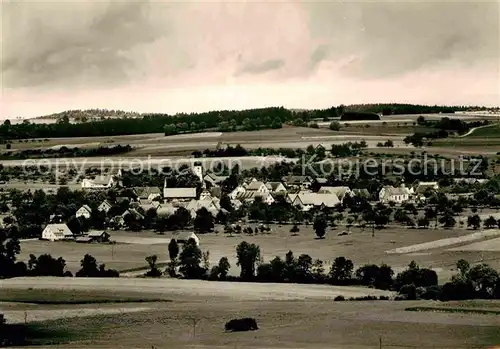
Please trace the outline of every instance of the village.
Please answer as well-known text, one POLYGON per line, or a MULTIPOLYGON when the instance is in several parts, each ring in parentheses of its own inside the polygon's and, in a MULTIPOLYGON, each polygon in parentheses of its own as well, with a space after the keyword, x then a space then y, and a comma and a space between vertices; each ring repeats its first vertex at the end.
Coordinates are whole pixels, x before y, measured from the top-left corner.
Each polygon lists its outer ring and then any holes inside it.
MULTIPOLYGON (((337 218, 338 222, 345 225, 361 224, 363 211, 362 206, 367 203, 374 207, 390 207, 398 209, 395 218, 400 223, 409 227, 427 228, 433 217, 432 213, 423 213, 423 208, 440 193, 438 182, 417 181, 407 185, 403 182, 397 186, 385 185, 375 192, 371 192, 367 189, 352 189, 347 186, 331 186, 327 178, 295 175, 284 176, 281 181, 263 181, 253 177, 243 178, 232 190, 225 194, 222 187, 228 177, 205 172, 202 166, 194 166, 188 171, 198 180, 197 184, 190 187, 168 187, 166 178, 163 188, 153 186, 124 188, 122 184, 122 170, 117 171, 114 175, 96 176, 92 178, 84 178, 81 182, 81 191, 87 194, 87 203, 79 207, 71 214, 51 214, 48 223, 43 229, 39 238, 50 241, 65 240, 73 240, 77 242, 110 242, 110 231, 120 229, 140 230, 154 228, 161 232, 167 230, 176 230, 177 223, 167 219, 178 216, 181 222, 179 229, 187 229, 190 225, 187 221, 196 221, 197 215, 210 214, 208 228, 194 226, 194 233, 204 233, 212 231, 214 223, 225 224, 231 223, 233 228, 248 220, 259 223, 284 222, 300 224, 308 220, 312 222, 320 212, 343 212, 345 208, 351 208, 350 216, 337 218), (283 211, 291 211, 290 216, 283 212, 275 217, 264 217, 252 211, 252 206, 279 207, 283 211), (79 221, 74 232, 66 223, 71 219, 79 221), (88 201, 97 197, 108 196, 111 191, 111 196, 100 201, 88 201), (416 212, 420 209, 423 216, 417 217, 416 212), (88 225, 92 221, 100 230, 88 225), (165 224, 158 228, 158 222, 162 220, 165 224), (414 213, 413 220, 406 213, 414 213), (406 214, 401 218, 401 207, 406 214), (96 224, 95 219, 102 221, 96 224)), ((444 197, 451 202, 455 200, 461 200, 463 208, 467 207, 467 198, 474 198, 475 192, 455 194, 447 193, 444 197)), ((488 179, 476 178, 456 178, 452 181, 457 185, 464 182, 467 186, 484 185, 488 179)), ((492 216, 497 224, 498 217, 496 213, 482 215, 481 221, 485 221, 492 216)), ((4 213, 2 225, 16 219, 4 213)), ((381 224, 389 224, 388 218, 381 224)), ((464 224, 459 218, 458 223, 464 224)))

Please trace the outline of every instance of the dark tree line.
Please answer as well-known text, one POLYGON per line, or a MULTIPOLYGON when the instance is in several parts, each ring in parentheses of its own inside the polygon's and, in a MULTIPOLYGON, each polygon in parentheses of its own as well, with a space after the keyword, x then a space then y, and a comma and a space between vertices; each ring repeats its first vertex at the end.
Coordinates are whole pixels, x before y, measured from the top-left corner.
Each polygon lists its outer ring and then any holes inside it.
POLYGON ((70 148, 63 146, 58 149, 27 149, 18 151, 6 152, 0 155, 0 159, 17 159, 40 158, 59 158, 82 157, 105 156, 123 154, 131 151, 132 147, 129 145, 118 145, 114 146, 109 146, 94 148, 84 148, 74 147, 70 148))
POLYGON ((347 117, 351 120, 363 117, 375 118, 380 112, 386 115, 401 114, 452 113, 455 111, 468 110, 464 107, 427 106, 406 104, 366 104, 362 105, 339 106, 320 110, 294 111, 281 107, 277 107, 245 110, 239 111, 233 110, 213 111, 201 113, 183 113, 172 115, 157 113, 147 113, 143 114, 95 109, 91 110, 73 110, 51 115, 57 119, 56 123, 50 124, 25 122, 14 125, 7 121, 0 125, 0 139, 8 140, 13 139, 67 137, 91 137, 164 132, 167 136, 182 133, 198 132, 206 130, 218 130, 223 132, 243 130, 248 131, 269 128, 279 128, 286 122, 298 126, 305 126, 314 119, 321 119, 326 120, 339 117, 347 117), (78 122, 71 123, 70 118, 78 122))
POLYGON ((362 112, 381 113, 384 115, 413 114, 424 114, 447 113, 453 113, 456 111, 465 111, 471 109, 470 107, 462 106, 441 106, 433 105, 435 106, 423 105, 407 104, 391 103, 386 104, 364 104, 350 105, 346 107, 346 110, 353 111, 362 112))
MULTIPOLYGON (((295 257, 292 251, 288 251, 284 258, 277 256, 268 262, 262 262, 260 246, 243 241, 236 248, 237 266, 241 268, 239 277, 227 275, 231 265, 226 257, 222 257, 217 265, 211 268, 208 262, 209 251, 203 253, 192 239, 184 244, 179 254, 179 248, 174 239, 169 246, 169 253, 171 261, 166 273, 176 276, 177 266, 182 277, 214 280, 256 282, 295 283, 308 283, 340 285, 361 285, 386 290, 392 290, 401 293, 396 299, 437 299, 441 300, 472 299, 480 298, 485 299, 493 298, 500 299, 500 276, 497 271, 485 264, 479 264, 472 267, 464 260, 459 260, 457 264, 458 274, 454 276, 451 281, 439 286, 438 277, 434 270, 420 267, 413 260, 405 270, 396 275, 390 266, 386 265, 366 264, 355 270, 353 260, 340 256, 333 259, 328 270, 325 262, 305 254, 295 257)), ((146 258, 151 268, 146 275, 160 277, 161 273, 156 266, 157 255, 146 258)))

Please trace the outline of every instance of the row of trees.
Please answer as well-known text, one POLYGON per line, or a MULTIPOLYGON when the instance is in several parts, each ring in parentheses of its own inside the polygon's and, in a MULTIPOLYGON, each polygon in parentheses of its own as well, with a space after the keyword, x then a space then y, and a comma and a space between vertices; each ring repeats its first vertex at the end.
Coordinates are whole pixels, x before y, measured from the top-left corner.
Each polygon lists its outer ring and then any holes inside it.
POLYGON ((107 156, 123 154, 131 151, 132 147, 129 145, 117 145, 113 146, 107 146, 95 148, 82 148, 74 147, 70 148, 63 146, 58 149, 28 149, 10 152, 6 152, 0 155, 0 159, 21 159, 44 158, 58 158, 81 157, 107 156))
MULTIPOLYGON (((217 265, 210 268, 209 257, 209 251, 203 253, 196 244, 194 240, 190 239, 183 246, 181 251, 175 239, 170 242, 168 249, 170 259, 165 274, 176 277, 178 272, 185 278, 194 278, 214 280, 224 280, 254 282, 325 283, 336 285, 362 285, 385 290, 394 290, 399 292, 404 299, 415 299, 419 298, 449 300, 483 298, 500 298, 500 276, 498 272, 486 264, 479 264, 471 267, 468 262, 462 259, 457 262, 458 274, 453 276, 452 280, 441 286, 438 285, 438 276, 434 270, 420 267, 413 261, 400 273, 396 275, 391 267, 385 264, 380 265, 368 264, 355 269, 353 261, 344 257, 338 257, 332 260, 328 271, 323 260, 315 259, 305 253, 295 257, 292 251, 288 251, 284 258, 277 256, 269 262, 263 262, 259 245, 243 241, 236 248, 236 266, 240 267, 239 277, 228 276, 231 266, 227 257, 222 257, 217 265)), ((145 276, 159 277, 163 274, 157 266, 157 255, 145 258, 150 268, 145 276)))

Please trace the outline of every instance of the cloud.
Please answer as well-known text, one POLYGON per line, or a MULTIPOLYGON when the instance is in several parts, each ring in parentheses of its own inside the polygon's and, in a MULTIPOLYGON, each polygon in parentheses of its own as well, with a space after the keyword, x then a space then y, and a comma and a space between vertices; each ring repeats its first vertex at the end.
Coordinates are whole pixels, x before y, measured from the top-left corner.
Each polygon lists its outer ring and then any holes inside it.
POLYGON ((279 69, 285 65, 285 64, 284 60, 278 59, 274 59, 276 60, 269 60, 259 63, 250 63, 241 69, 240 73, 260 74, 261 73, 268 72, 270 71, 279 69))

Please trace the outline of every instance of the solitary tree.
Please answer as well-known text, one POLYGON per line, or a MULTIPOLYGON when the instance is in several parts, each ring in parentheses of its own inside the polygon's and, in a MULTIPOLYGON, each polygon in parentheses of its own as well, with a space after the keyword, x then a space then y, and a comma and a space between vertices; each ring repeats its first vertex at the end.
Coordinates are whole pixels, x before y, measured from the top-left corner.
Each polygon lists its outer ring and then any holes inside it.
POLYGON ((354 265, 352 261, 343 257, 337 257, 334 261, 331 268, 329 276, 332 283, 335 284, 344 283, 351 279, 354 265))
POLYGON ((240 277, 245 280, 252 279, 255 277, 256 266, 258 261, 260 260, 260 248, 254 244, 250 244, 243 240, 237 247, 237 266, 241 267, 240 277))
POLYGON ((322 216, 317 216, 314 221, 313 226, 315 233, 319 239, 323 239, 326 233, 327 224, 326 219, 322 216))
POLYGON ((200 266, 203 257, 202 252, 197 245, 194 239, 189 239, 184 245, 182 251, 179 256, 179 269, 182 274, 185 278, 199 278, 203 276, 205 270, 200 266))
POLYGON ((480 227, 481 223, 481 217, 480 219, 479 215, 476 214, 472 216, 470 216, 468 217, 467 224, 468 227, 472 227, 475 231, 476 230, 480 227))
POLYGON ((157 262, 157 255, 152 255, 145 258, 145 259, 148 264, 150 269, 146 274, 146 276, 154 277, 158 277, 161 276, 162 273, 161 272, 158 268, 156 264, 157 262))

